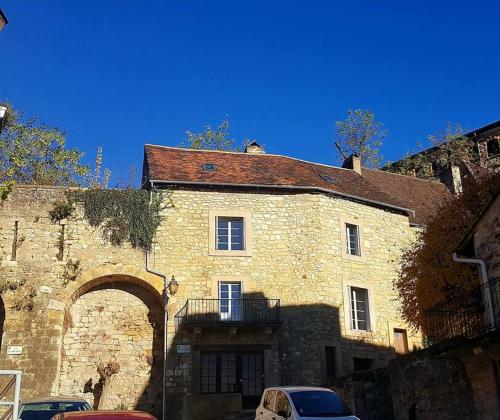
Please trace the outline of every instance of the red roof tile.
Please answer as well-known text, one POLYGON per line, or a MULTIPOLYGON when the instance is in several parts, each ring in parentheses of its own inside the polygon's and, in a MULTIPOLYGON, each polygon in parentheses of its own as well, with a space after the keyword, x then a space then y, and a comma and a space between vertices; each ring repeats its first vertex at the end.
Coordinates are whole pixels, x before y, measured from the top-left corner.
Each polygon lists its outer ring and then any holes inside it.
POLYGON ((443 184, 366 168, 362 168, 361 175, 352 170, 314 163, 279 155, 195 150, 153 145, 145 145, 144 181, 158 181, 173 184, 231 185, 246 187, 253 186, 283 188, 299 188, 328 192, 379 205, 409 212, 412 223, 424 223, 434 209, 437 203, 448 191, 443 184), (216 171, 203 171, 202 163, 211 163, 216 165, 216 171), (331 178, 331 182, 324 178, 325 175, 331 178))

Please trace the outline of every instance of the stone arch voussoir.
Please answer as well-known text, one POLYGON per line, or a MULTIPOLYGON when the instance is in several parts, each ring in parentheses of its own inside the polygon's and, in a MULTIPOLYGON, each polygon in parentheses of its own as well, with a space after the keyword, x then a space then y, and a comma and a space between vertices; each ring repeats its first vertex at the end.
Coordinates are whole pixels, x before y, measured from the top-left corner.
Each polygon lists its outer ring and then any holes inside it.
POLYGON ((163 287, 163 280, 158 276, 148 272, 145 270, 131 265, 115 264, 109 264, 85 271, 63 289, 56 298, 58 300, 69 306, 79 297, 94 287, 117 281, 135 284, 149 290, 161 302, 163 287))

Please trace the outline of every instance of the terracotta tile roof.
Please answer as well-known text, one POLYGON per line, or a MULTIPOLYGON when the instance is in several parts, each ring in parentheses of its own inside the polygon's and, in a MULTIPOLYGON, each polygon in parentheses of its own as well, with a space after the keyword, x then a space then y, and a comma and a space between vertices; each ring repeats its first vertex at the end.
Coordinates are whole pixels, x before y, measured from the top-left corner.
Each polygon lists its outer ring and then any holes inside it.
POLYGON ((352 170, 314 163, 279 155, 195 150, 153 145, 146 145, 144 161, 144 181, 159 181, 171 184, 189 184, 251 186, 304 189, 328 192, 362 201, 408 212, 412 223, 424 224, 438 201, 448 193, 446 187, 440 183, 422 180, 381 171, 362 168, 361 175, 352 170), (216 171, 204 171, 202 165, 209 162, 216 166, 216 171))

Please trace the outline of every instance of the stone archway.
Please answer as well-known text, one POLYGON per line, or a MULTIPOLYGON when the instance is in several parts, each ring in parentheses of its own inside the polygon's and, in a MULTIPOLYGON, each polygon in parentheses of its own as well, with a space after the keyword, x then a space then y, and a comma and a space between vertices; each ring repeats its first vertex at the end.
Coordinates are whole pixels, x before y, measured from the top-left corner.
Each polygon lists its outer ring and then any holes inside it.
POLYGON ((97 406, 102 391, 96 366, 100 363, 106 364, 111 361, 118 363, 120 369, 112 378, 109 388, 109 397, 104 408, 140 409, 155 413, 161 410, 163 338, 163 313, 160 296, 157 286, 161 283, 153 284, 124 272, 123 274, 108 274, 86 281, 81 279, 72 286, 73 291, 68 300, 65 316, 59 377, 59 395, 80 395, 97 406))

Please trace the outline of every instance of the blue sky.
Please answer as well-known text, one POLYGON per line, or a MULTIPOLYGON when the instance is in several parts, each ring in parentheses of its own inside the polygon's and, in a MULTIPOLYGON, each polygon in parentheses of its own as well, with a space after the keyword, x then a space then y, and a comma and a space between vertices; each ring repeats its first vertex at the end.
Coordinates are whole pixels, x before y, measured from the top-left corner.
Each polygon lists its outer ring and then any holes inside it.
POLYGON ((199 131, 207 124, 215 125, 228 115, 232 135, 239 139, 249 137, 262 141, 267 151, 325 163, 336 163, 332 142, 335 121, 344 118, 347 108, 370 108, 389 131, 382 150, 387 160, 396 159, 428 135, 443 128, 447 121, 459 122, 469 130, 500 119, 500 33, 499 26, 500 4, 496 2, 435 1, 431 2, 272 0, 255 1, 65 0, 0 0, 0 5, 11 22, 0 33, 0 97, 66 131, 69 144, 85 150, 91 162, 99 144, 103 146, 105 163, 113 170, 117 163, 125 167, 134 160, 141 165, 144 142, 178 146, 186 130, 199 131))

